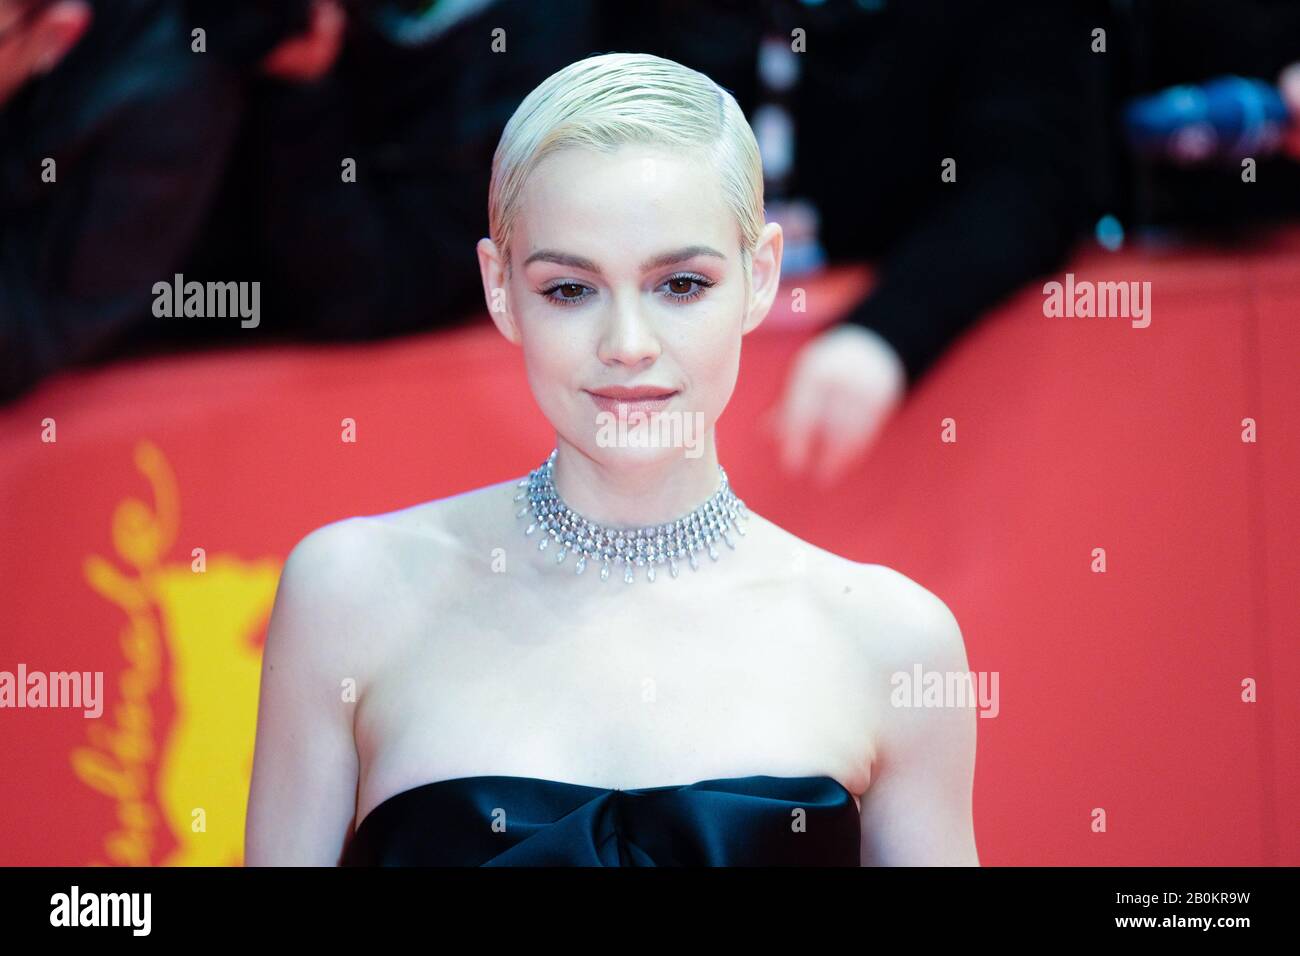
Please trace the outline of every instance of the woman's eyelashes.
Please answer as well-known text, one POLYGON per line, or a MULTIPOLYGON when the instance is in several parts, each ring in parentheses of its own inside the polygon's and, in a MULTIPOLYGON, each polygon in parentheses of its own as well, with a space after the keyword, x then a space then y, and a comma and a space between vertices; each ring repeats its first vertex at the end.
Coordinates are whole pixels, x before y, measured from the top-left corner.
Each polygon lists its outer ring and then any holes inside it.
MULTIPOLYGON (((694 273, 680 273, 669 277, 659 288, 665 290, 664 298, 670 301, 681 303, 693 301, 704 295, 706 290, 714 286, 715 282, 702 275, 694 273), (692 291, 691 286, 697 287, 692 291)), ((596 291, 584 283, 569 280, 552 283, 538 293, 548 301, 560 306, 569 306, 578 304, 595 295, 596 291)))
POLYGON ((715 283, 706 277, 698 274, 690 273, 682 273, 669 278, 663 285, 669 289, 669 298, 679 301, 689 301, 701 297, 707 289, 712 287, 715 283), (673 288, 674 284, 680 284, 685 283, 686 290, 679 292, 673 288), (693 292, 689 291, 691 285, 700 286, 693 292))

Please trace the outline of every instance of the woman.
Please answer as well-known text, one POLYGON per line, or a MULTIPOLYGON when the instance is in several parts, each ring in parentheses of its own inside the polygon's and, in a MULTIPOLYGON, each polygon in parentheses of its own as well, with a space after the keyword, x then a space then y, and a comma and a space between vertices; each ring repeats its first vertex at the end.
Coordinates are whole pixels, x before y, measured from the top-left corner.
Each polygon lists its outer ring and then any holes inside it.
POLYGON ((737 865, 978 864, 970 815, 976 721, 971 709, 891 707, 891 675, 913 671, 968 672, 961 634, 945 604, 917 584, 884 566, 859 564, 813 547, 743 507, 719 466, 713 430, 737 380, 742 336, 760 324, 778 292, 783 233, 763 217, 762 172, 754 137, 733 97, 700 73, 648 54, 607 54, 579 61, 551 76, 525 99, 503 132, 494 161, 489 207, 490 233, 477 247, 488 310, 501 334, 522 349, 532 393, 556 430, 555 452, 530 475, 386 514, 350 518, 316 529, 296 545, 284 569, 267 636, 246 842, 248 864, 737 865))

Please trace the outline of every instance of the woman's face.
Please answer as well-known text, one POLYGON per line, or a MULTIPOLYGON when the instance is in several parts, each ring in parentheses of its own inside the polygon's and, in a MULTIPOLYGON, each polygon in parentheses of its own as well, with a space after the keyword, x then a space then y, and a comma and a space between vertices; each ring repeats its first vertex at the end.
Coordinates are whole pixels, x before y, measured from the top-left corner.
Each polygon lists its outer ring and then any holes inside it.
POLYGON ((495 246, 485 238, 478 247, 492 317, 506 338, 522 346, 530 385, 541 409, 565 441, 606 464, 684 454, 695 458, 730 398, 737 379, 742 335, 758 325, 769 310, 779 279, 781 227, 768 223, 754 256, 753 287, 747 292, 738 224, 724 203, 715 166, 697 155, 637 145, 609 153, 573 148, 548 156, 527 180, 512 240, 512 275, 503 273, 495 246), (621 413, 631 426, 648 421, 658 446, 646 446, 613 427, 621 413), (663 397, 640 401, 618 390, 646 388, 663 397))

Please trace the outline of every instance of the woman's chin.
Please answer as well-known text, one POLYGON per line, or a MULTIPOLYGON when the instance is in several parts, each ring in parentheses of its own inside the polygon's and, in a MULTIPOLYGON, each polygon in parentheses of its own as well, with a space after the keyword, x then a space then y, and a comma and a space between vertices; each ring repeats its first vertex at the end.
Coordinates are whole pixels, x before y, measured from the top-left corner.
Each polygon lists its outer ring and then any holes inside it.
POLYGON ((698 440, 692 435, 689 441, 652 443, 655 438, 649 437, 646 444, 638 444, 634 438, 625 443, 607 444, 600 441, 599 436, 593 435, 583 443, 584 449, 591 458, 607 468, 615 470, 634 469, 660 466, 688 459, 697 459, 703 456, 704 446, 702 435, 698 440))

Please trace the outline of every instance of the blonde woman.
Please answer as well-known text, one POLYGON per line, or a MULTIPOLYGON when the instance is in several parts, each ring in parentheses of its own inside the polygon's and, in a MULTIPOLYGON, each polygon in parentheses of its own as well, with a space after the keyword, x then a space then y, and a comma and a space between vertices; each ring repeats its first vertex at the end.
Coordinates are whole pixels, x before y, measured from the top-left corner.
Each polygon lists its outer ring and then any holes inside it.
POLYGON ((698 72, 656 56, 618 53, 590 57, 553 74, 523 101, 503 132, 494 160, 489 201, 490 234, 477 247, 487 307, 500 333, 522 349, 531 390, 556 432, 553 452, 528 475, 385 514, 354 517, 317 528, 295 546, 284 568, 267 636, 247 828, 246 863, 348 865, 978 865, 971 815, 976 720, 968 707, 891 707, 892 674, 968 671, 959 625, 942 601, 895 570, 845 559, 812 546, 746 508, 719 462, 714 427, 737 383, 742 337, 762 323, 778 291, 783 232, 764 220, 761 163, 752 132, 732 95, 698 72))

